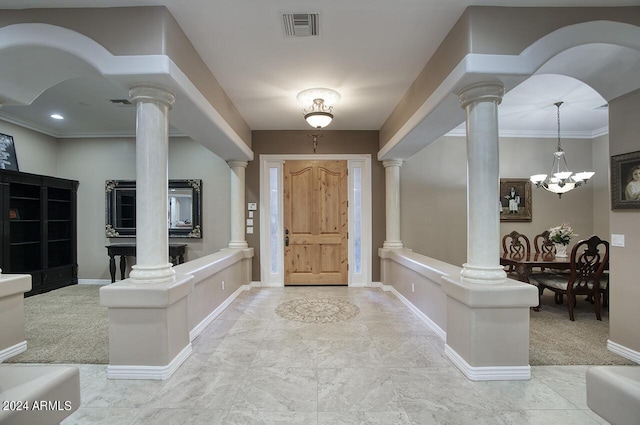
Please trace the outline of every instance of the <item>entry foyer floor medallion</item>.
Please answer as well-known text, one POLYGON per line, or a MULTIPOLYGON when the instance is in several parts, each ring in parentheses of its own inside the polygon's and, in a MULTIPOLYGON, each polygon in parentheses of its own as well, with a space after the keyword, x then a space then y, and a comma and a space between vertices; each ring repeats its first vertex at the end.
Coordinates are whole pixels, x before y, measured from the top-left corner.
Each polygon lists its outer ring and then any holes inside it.
POLYGON ((299 299, 295 299, 279 304, 275 311, 280 317, 291 320, 309 323, 333 323, 349 319, 358 315, 360 311, 358 307, 350 302, 337 299, 323 298, 303 298, 299 299))

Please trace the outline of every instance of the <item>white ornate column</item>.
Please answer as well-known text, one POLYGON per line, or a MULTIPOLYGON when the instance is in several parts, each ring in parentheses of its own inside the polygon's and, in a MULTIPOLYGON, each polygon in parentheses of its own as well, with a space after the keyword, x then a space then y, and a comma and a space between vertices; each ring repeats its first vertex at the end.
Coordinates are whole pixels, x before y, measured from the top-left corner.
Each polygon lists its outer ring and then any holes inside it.
POLYGON ((228 162, 231 172, 230 190, 231 194, 231 240, 228 245, 229 248, 237 248, 239 249, 248 248, 248 243, 246 242, 245 227, 245 172, 248 162, 244 161, 233 160, 228 162))
POLYGON ((175 100, 174 95, 165 89, 149 85, 137 85, 130 89, 131 100, 136 106, 136 264, 132 268, 130 278, 137 282, 163 282, 173 280, 175 272, 168 260, 168 187, 168 112, 175 100))
POLYGON ((499 283, 505 281, 506 275, 499 261, 500 228, 499 214, 496 203, 499 198, 499 152, 498 107, 504 94, 504 88, 501 83, 487 82, 472 85, 463 89, 459 94, 461 106, 466 110, 467 154, 467 219, 468 223, 467 248, 467 262, 463 266, 461 273, 462 280, 473 283, 499 283))
POLYGON ((402 164, 402 160, 397 159, 383 160, 383 165, 385 169, 385 186, 386 192, 385 202, 386 224, 386 237, 383 248, 402 248, 403 244, 400 237, 400 167, 402 164))

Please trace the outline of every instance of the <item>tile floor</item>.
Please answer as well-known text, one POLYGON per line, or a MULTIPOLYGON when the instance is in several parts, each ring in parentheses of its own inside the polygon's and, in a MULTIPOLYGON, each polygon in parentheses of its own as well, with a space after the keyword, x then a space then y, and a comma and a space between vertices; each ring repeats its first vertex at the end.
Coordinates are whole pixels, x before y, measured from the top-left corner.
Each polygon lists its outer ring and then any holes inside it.
POLYGON ((193 354, 168 381, 115 381, 106 379, 104 365, 80 365, 82 407, 61 424, 121 425, 270 424, 332 425, 475 424, 601 424, 606 423, 587 408, 585 396, 585 366, 533 367, 531 381, 509 382, 473 382, 466 379, 443 355, 444 343, 392 294, 376 288, 350 289, 343 287, 288 287, 284 289, 254 289, 242 293, 193 343, 193 354), (274 312, 280 302, 301 297, 338 298, 352 302, 360 308, 360 314, 346 322, 323 324, 295 322, 281 318, 274 312))

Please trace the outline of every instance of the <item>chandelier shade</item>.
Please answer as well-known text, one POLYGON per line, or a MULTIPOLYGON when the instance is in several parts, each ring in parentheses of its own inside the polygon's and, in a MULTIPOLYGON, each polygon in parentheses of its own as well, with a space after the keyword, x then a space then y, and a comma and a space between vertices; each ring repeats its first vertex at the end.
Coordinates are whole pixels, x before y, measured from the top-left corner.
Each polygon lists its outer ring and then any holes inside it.
POLYGON ((337 102, 340 98, 340 94, 333 90, 324 88, 315 88, 302 91, 297 96, 298 101, 304 105, 308 105, 303 110, 304 118, 308 124, 317 129, 323 128, 330 124, 334 118, 333 111, 333 103, 337 102))
POLYGON ((538 187, 556 194, 560 197, 564 194, 587 182, 595 173, 590 171, 585 171, 574 173, 569 170, 566 158, 566 152, 561 148, 560 127, 560 107, 564 102, 556 102, 555 105, 557 109, 557 146, 554 155, 551 170, 549 174, 538 174, 530 176, 530 181, 538 187))

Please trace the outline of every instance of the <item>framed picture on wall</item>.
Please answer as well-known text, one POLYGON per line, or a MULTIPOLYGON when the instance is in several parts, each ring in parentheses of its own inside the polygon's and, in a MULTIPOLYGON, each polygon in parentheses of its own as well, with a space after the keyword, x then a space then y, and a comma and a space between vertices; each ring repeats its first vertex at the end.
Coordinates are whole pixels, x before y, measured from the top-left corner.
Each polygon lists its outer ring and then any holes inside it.
POLYGON ((498 201, 498 207, 500 210, 500 222, 507 222, 512 221, 515 222, 532 222, 532 206, 531 183, 529 179, 522 179, 500 178, 500 198, 498 201))
POLYGON ((14 141, 12 136, 0 133, 0 169, 4 169, 8 170, 19 171, 17 159, 15 149, 14 141))
POLYGON ((625 209, 640 209, 640 151, 624 154, 611 156, 611 200, 612 210, 625 209))

